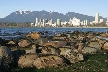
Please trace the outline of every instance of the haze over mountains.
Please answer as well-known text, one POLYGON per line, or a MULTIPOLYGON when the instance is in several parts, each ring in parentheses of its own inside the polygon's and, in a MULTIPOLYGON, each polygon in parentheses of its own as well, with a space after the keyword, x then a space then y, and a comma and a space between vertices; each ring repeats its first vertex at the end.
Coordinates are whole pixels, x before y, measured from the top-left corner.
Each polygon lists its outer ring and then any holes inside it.
MULTIPOLYGON (((66 14, 55 12, 50 12, 52 11, 49 12, 44 10, 40 11, 34 11, 24 10, 21 10, 13 12, 12 13, 4 18, 0 18, 0 22, 35 22, 35 18, 38 17, 36 18, 48 19, 52 19, 54 23, 55 22, 56 22, 57 19, 61 19, 61 21, 69 21, 69 19, 75 17, 81 20, 82 21, 86 19, 90 22, 95 20, 96 19, 92 16, 85 15, 73 12, 67 12, 66 14)), ((99 19, 103 18, 104 17, 100 16, 99 19)), ((104 18, 104 21, 106 21, 106 18, 104 18)))

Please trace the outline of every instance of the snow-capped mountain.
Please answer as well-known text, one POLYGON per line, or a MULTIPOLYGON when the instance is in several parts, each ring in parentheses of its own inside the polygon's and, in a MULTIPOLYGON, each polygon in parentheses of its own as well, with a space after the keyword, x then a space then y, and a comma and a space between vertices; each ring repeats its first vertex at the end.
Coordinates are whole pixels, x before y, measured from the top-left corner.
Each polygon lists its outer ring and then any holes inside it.
MULTIPOLYGON (((36 11, 24 10, 21 10, 13 12, 12 13, 4 18, 0 19, 0 21, 11 22, 35 22, 35 18, 38 17, 36 18, 49 19, 53 19, 54 23, 57 19, 61 19, 63 21, 69 21, 69 19, 75 17, 81 20, 81 21, 87 19, 89 21, 94 21, 94 17, 93 16, 89 16, 77 13, 73 12, 69 12, 65 14, 52 11, 48 12, 44 10, 40 11, 36 11)), ((104 18, 102 17, 101 17, 99 18, 104 18)), ((105 17, 104 20, 106 20, 105 17)))

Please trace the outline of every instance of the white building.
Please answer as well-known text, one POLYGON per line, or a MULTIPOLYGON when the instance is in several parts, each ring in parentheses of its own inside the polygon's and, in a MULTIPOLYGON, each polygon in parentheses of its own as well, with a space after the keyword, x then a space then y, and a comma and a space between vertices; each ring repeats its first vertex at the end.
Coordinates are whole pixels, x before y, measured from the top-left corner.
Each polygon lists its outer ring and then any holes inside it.
POLYGON ((36 19, 36 23, 37 25, 39 21, 37 17, 36 19))
POLYGON ((99 13, 96 13, 95 18, 95 23, 99 23, 99 13))
POLYGON ((80 19, 78 19, 74 17, 72 20, 73 27, 74 26, 80 26, 80 19))
POLYGON ((99 23, 102 23, 103 21, 103 19, 100 19, 99 23))
POLYGON ((61 20, 59 19, 57 19, 57 26, 60 27, 61 25, 61 20))
POLYGON ((84 21, 86 22, 85 24, 87 27, 88 23, 88 20, 84 21))
POLYGON ((69 23, 71 27, 72 25, 72 19, 70 17, 69 23))
POLYGON ((49 26, 52 26, 53 21, 51 20, 53 19, 49 20, 48 24, 49 22, 49 26))
POLYGON ((44 18, 42 23, 44 28, 45 24, 45 19, 44 18))
POLYGON ((52 27, 56 27, 56 21, 53 25, 52 23, 52 27))
POLYGON ((33 23, 31 23, 31 26, 35 26, 35 24, 33 23))

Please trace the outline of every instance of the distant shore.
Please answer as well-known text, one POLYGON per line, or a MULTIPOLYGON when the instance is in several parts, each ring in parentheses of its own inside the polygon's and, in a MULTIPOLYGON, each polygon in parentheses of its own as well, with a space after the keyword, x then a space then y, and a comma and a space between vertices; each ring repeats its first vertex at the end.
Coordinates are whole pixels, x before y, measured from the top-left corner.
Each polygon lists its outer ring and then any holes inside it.
POLYGON ((108 27, 0 27, 1 28, 108 28, 108 27))

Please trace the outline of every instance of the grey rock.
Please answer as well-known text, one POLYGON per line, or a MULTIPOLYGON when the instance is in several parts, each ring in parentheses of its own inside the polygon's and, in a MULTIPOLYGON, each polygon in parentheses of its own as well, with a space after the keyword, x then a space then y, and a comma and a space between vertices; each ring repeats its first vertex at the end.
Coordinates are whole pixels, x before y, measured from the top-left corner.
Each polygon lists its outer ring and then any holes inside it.
POLYGON ((3 71, 7 70, 9 68, 9 64, 12 64, 14 62, 12 53, 11 52, 9 48, 5 46, 0 46, 0 69, 2 66, 2 69, 5 69, 3 71))
POLYGON ((62 58, 58 56, 52 55, 48 55, 50 56, 44 56, 40 57, 34 61, 33 65, 37 68, 40 69, 40 68, 51 67, 58 67, 58 65, 63 65, 65 63, 63 59, 64 58, 62 58))
POLYGON ((28 68, 26 67, 30 68, 28 67, 33 67, 33 63, 38 57, 38 55, 34 54, 29 54, 27 55, 23 55, 19 58, 18 65, 19 67, 24 68, 28 68))
POLYGON ((36 53, 36 45, 32 45, 32 49, 28 50, 25 50, 26 54, 29 54, 36 53))
POLYGON ((60 50, 52 46, 43 46, 42 49, 42 54, 50 54, 59 55, 60 51, 60 50))
POLYGON ((84 60, 83 55, 79 53, 78 52, 76 49, 72 48, 68 48, 64 47, 65 48, 60 47, 62 48, 58 48, 61 50, 60 55, 62 55, 67 59, 71 62, 69 63, 74 63, 84 60))
POLYGON ((90 42, 88 45, 89 47, 96 48, 99 50, 101 50, 101 46, 99 45, 98 41, 96 42, 90 42))
POLYGON ((82 49, 82 53, 85 54, 96 54, 98 51, 98 49, 89 47, 85 47, 82 49))

